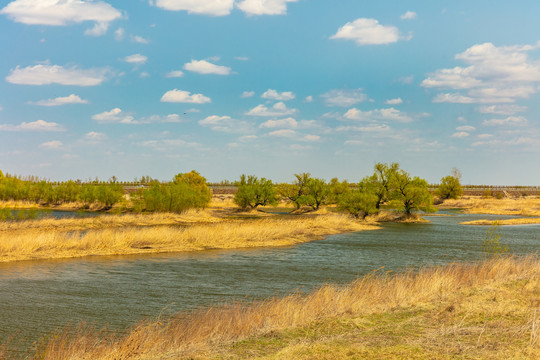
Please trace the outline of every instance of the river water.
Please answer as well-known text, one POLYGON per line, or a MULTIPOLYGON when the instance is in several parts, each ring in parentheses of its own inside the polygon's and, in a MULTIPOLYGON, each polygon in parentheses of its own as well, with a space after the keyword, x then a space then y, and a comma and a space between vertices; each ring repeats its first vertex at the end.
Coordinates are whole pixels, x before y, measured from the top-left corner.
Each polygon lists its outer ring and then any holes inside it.
MULTIPOLYGON (((443 264, 456 261, 476 260, 483 257, 482 242, 485 238, 487 227, 458 225, 459 222, 485 218, 502 219, 509 216, 472 215, 448 213, 452 216, 431 216, 429 224, 385 224, 382 230, 333 235, 321 240, 292 247, 228 251, 212 251, 158 255, 94 257, 80 259, 45 261, 30 261, 0 264, 0 345, 16 332, 26 345, 42 338, 56 329, 83 321, 100 327, 104 325, 114 329, 125 329, 146 317, 227 302, 237 299, 248 300, 286 294, 295 291, 308 291, 325 283, 347 283, 362 275, 382 267, 386 270, 398 271, 407 268, 443 264)), ((540 250, 540 224, 500 227, 501 243, 507 244, 512 252, 517 254, 536 253, 540 250)))

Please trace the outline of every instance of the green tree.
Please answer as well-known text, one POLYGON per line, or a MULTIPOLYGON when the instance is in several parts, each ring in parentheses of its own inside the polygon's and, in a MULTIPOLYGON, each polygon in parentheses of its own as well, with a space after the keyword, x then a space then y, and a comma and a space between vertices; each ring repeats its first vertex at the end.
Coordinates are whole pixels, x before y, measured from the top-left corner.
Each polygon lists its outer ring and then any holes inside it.
POLYGON ((394 176, 395 182, 395 188, 390 195, 391 198, 399 202, 405 214, 410 215, 413 210, 418 210, 422 209, 427 211, 431 211, 432 200, 432 196, 429 190, 427 181, 418 177, 411 178, 411 176, 406 172, 402 170, 396 172, 394 176))
POLYGON ((272 181, 264 178, 259 179, 253 175, 247 176, 244 174, 241 175, 237 193, 235 194, 234 201, 237 205, 244 209, 249 208, 255 208, 258 206, 263 206, 271 204, 273 205, 277 203, 276 194, 272 181))
POLYGON ((349 183, 345 180, 341 182, 340 182, 338 178, 332 178, 329 183, 328 185, 329 189, 328 202, 330 204, 337 204, 339 200, 340 196, 351 191, 349 183))
POLYGON ((123 198, 125 192, 122 186, 118 184, 106 184, 102 185, 96 185, 96 197, 97 201, 103 205, 105 209, 110 209, 123 198))
POLYGON ((319 209, 321 205, 326 203, 330 195, 330 189, 328 185, 324 179, 314 178, 309 178, 306 184, 307 192, 307 196, 304 202, 315 210, 319 209))
POLYGON ((389 195, 393 189, 396 175, 399 170, 399 163, 393 163, 389 165, 382 163, 377 163, 374 167, 374 173, 368 180, 372 186, 372 190, 377 197, 376 208, 380 209, 381 204, 389 200, 389 195))
POLYGON ((308 189, 308 182, 310 181, 311 177, 310 173, 304 173, 300 174, 295 174, 296 180, 293 184, 279 184, 277 187, 278 194, 284 199, 294 204, 297 210, 301 208, 304 205, 308 205, 314 202, 313 198, 309 196, 308 189))
POLYGON ((462 196, 463 192, 462 187, 460 183, 460 179, 461 175, 457 169, 453 169, 453 175, 446 176, 441 179, 441 182, 436 191, 437 195, 442 199, 457 199, 462 196))
POLYGON ((339 198, 338 204, 340 209, 344 210, 348 212, 355 217, 365 219, 368 215, 378 213, 376 206, 378 199, 377 195, 375 193, 367 191, 354 190, 342 194, 339 198))

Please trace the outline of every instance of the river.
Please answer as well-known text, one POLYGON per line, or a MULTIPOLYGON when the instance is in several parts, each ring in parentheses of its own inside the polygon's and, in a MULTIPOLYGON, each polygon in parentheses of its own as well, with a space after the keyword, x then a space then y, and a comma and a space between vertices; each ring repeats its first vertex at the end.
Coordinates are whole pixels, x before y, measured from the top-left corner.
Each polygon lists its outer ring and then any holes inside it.
MULTIPOLYGON (((296 291, 308 291, 325 283, 347 283, 362 275, 382 267, 386 270, 398 271, 407 268, 443 264, 451 262, 477 260, 483 256, 482 243, 486 236, 487 227, 458 225, 459 222, 485 218, 502 219, 510 216, 469 215, 449 212, 447 216, 431 216, 429 224, 385 224, 381 230, 332 235, 322 240, 290 247, 265 249, 214 251, 157 255, 92 257, 77 259, 45 261, 29 261, 0 264, 0 344, 16 332, 25 345, 40 339, 56 329, 82 321, 101 327, 106 324, 113 329, 125 329, 144 318, 231 301, 235 299, 249 300, 281 295, 296 291)), ((536 253, 540 250, 540 225, 501 226, 501 243, 507 244, 512 252, 517 254, 536 253)))

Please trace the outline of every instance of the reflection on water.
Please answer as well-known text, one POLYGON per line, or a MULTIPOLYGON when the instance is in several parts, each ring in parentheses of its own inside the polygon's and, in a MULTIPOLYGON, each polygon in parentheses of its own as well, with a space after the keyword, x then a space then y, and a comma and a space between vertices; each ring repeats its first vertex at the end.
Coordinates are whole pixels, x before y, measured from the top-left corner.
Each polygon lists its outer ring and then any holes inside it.
MULTIPOLYGON (((173 312, 225 302, 235 299, 255 299, 284 294, 294 291, 307 291, 326 282, 346 283, 361 275, 384 266, 386 270, 398 270, 408 267, 414 267, 477 259, 482 256, 482 244, 487 228, 458 225, 459 222, 484 218, 508 218, 503 216, 469 215, 458 214, 446 217, 429 217, 431 224, 386 224, 382 230, 335 235, 323 240, 291 247, 234 251, 212 251, 158 255, 91 257, 81 259, 21 262, 0 264, 0 343, 18 330, 25 339, 34 341, 55 329, 81 320, 101 326, 108 323, 111 328, 123 329, 147 317, 154 317, 164 310, 173 312)), ((536 253, 540 248, 540 225, 501 227, 502 240, 515 254, 536 253)))

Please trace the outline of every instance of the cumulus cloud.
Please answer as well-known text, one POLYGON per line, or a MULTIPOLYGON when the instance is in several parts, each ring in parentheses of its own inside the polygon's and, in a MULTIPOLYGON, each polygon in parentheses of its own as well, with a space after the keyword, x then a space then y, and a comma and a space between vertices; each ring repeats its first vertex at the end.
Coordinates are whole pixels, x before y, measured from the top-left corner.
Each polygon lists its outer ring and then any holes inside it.
POLYGON ((106 140, 108 135, 94 131, 90 131, 90 132, 85 134, 83 138, 84 140, 93 141, 99 141, 106 140))
POLYGON ((107 75, 110 71, 104 68, 86 69, 80 69, 75 66, 68 68, 57 65, 40 64, 23 68, 18 66, 6 77, 6 81, 14 84, 31 85, 46 85, 53 84, 83 86, 94 86, 99 85, 106 80, 107 75))
POLYGON ((145 56, 140 54, 134 54, 125 57, 124 60, 126 62, 137 65, 141 65, 145 63, 149 59, 145 56))
POLYGON ((65 131, 64 127, 57 123, 51 122, 47 122, 43 120, 38 120, 34 122, 23 122, 18 125, 0 124, 0 131, 26 131, 47 132, 56 132, 65 131))
POLYGON ((247 98, 251 97, 255 95, 255 92, 253 91, 245 91, 239 96, 242 98, 247 98))
POLYGON ((41 106, 58 106, 70 104, 88 104, 88 101, 80 98, 80 97, 74 94, 72 94, 66 97, 58 97, 53 99, 41 100, 34 103, 33 104, 41 106))
POLYGON ((174 70, 166 74, 166 77, 169 78, 176 78, 181 77, 185 74, 182 71, 178 70, 174 70))
POLYGON ((247 122, 234 119, 229 116, 221 116, 213 115, 199 121, 199 124, 202 126, 208 127, 215 131, 225 132, 230 133, 244 133, 250 130, 251 126, 247 122))
POLYGON ((296 2, 299 0, 244 0, 236 4, 236 7, 243 11, 248 15, 282 15, 287 13, 287 3, 292 2, 296 2))
POLYGON ((148 44, 149 42, 148 40, 140 36, 136 35, 135 36, 131 36, 131 41, 137 43, 144 44, 148 44))
POLYGON ((259 127, 260 128, 288 128, 293 129, 298 127, 298 123, 294 118, 290 117, 284 119, 268 120, 262 123, 259 127))
POLYGON ((525 117, 519 116, 509 116, 509 117, 502 119, 496 119, 484 120, 481 124, 488 126, 495 126, 514 125, 524 125, 528 123, 528 121, 525 117))
POLYGON ((210 103, 211 99, 207 97, 202 94, 193 94, 192 96, 190 92, 176 89, 165 92, 160 101, 163 102, 187 103, 201 104, 210 103))
POLYGON ((472 46, 462 53, 456 55, 455 59, 467 63, 467 67, 457 66, 452 68, 440 69, 430 74, 422 81, 421 86, 428 88, 452 89, 456 93, 440 94, 434 98, 434 102, 469 103, 490 103, 494 104, 507 103, 512 103, 520 99, 528 98, 539 90, 538 85, 540 81, 540 62, 529 60, 528 53, 539 45, 507 46, 498 47, 490 43, 485 43, 472 46))
POLYGON ((262 98, 275 100, 280 101, 286 101, 291 100, 295 98, 295 94, 291 92, 284 92, 280 93, 275 90, 271 89, 269 89, 261 95, 262 98))
POLYGON ((471 135, 467 132, 461 131, 463 132, 457 132, 452 135, 452 137, 457 138, 462 138, 470 136, 471 135))
POLYGON ((189 63, 186 63, 183 67, 184 70, 186 70, 202 74, 231 75, 231 68, 224 66, 216 65, 205 60, 193 60, 189 63))
POLYGON ((355 41, 357 45, 361 46, 364 45, 377 45, 394 43, 402 39, 408 40, 412 36, 402 37, 396 26, 386 26, 379 24, 378 20, 367 18, 359 18, 352 22, 348 22, 337 31, 338 32, 329 38, 332 39, 342 39, 355 41))
POLYGON ((408 11, 406 12, 400 16, 401 19, 406 20, 411 20, 416 19, 417 15, 417 13, 412 11, 408 11))
POLYGON ((181 117, 177 114, 172 114, 164 116, 156 115, 152 115, 148 117, 135 118, 132 113, 127 113, 123 111, 119 108, 114 108, 114 109, 97 114, 93 115, 92 119, 100 123, 109 123, 132 124, 139 124, 162 123, 176 123, 182 121, 181 117))
POLYGON ((342 89, 333 89, 326 93, 321 95, 321 99, 322 98, 326 105, 330 106, 349 107, 357 103, 366 101, 368 99, 367 95, 362 92, 362 89, 357 89, 348 90, 342 89))
POLYGON ((344 115, 344 117, 351 120, 368 121, 375 121, 379 120, 388 121, 394 121, 406 123, 407 122, 411 122, 412 118, 406 114, 394 108, 378 109, 366 111, 359 110, 355 108, 350 108, 344 115))
POLYGON ((313 96, 310 95, 310 96, 305 97, 304 101, 307 103, 312 103, 313 101, 313 96))
POLYGON ((267 116, 271 117, 275 116, 275 117, 291 115, 295 113, 297 109, 290 109, 282 102, 278 102, 269 108, 262 104, 261 104, 250 110, 245 115, 258 116, 267 116))
POLYGON ((385 101, 385 104, 390 105, 398 105, 403 103, 403 100, 400 98, 396 98, 394 99, 390 99, 385 101))
POLYGON ((40 143, 40 147, 48 149, 60 149, 63 145, 63 143, 57 140, 53 140, 51 141, 42 143, 41 145, 40 143))
POLYGON ((269 133, 268 134, 269 136, 274 137, 278 137, 291 138, 296 136, 296 131, 295 131, 291 129, 279 129, 281 130, 276 130, 269 133))
POLYGON ((466 131, 470 132, 476 130, 476 128, 472 126, 468 125, 464 125, 466 126, 461 126, 456 128, 457 131, 466 131))
POLYGON ((222 16, 230 14, 231 11, 234 5, 234 0, 156 0, 154 5, 165 10, 174 11, 186 11, 191 14, 197 14, 213 16, 222 16))
POLYGON ((485 114, 511 115, 520 112, 524 112, 529 109, 525 106, 514 105, 508 104, 504 104, 500 105, 481 106, 476 110, 479 112, 485 114))
POLYGON ((114 32, 114 36, 115 40, 119 41, 123 40, 125 35, 125 31, 124 28, 120 27, 114 32))
POLYGON ((102 35, 107 31, 110 22, 122 17, 121 12, 105 2, 101 1, 67 0, 49 0, 45 1, 27 0, 15 0, 0 10, 0 14, 4 14, 16 22, 32 25, 62 26, 89 21, 95 22, 95 26, 84 33, 91 35, 97 36, 102 35))

